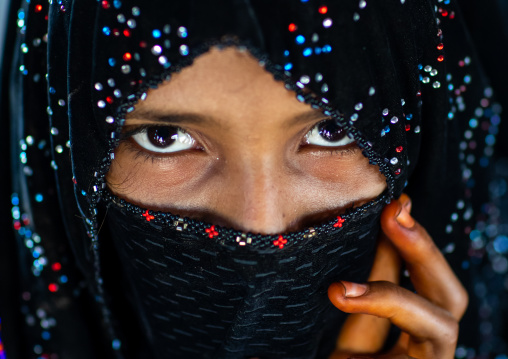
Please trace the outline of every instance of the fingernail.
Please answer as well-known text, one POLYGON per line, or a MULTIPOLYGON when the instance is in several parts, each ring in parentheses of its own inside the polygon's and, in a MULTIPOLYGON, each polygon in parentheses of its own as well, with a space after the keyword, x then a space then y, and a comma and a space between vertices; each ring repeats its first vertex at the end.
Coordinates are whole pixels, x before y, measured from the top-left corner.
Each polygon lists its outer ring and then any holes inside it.
POLYGON ((411 211, 412 207, 412 203, 411 199, 407 196, 404 197, 406 197, 403 206, 407 211, 409 214, 411 211))
POLYGON ((406 206, 402 206, 400 212, 398 213, 396 217, 396 221, 402 226, 406 228, 411 228, 414 226, 415 222, 411 215, 410 215, 408 210, 406 206))
POLYGON ((358 297, 362 295, 367 291, 368 287, 368 286, 364 284, 360 284, 346 281, 341 281, 341 282, 345 289, 345 297, 358 297))

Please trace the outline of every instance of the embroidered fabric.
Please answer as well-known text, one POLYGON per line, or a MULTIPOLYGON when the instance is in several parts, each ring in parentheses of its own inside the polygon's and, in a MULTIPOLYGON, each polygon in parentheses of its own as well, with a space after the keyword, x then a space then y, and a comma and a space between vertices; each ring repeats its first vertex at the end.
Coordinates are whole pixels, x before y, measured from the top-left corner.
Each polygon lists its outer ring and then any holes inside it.
MULTIPOLYGON (((382 203, 407 191, 413 199, 413 215, 426 227, 465 283, 469 283, 468 265, 464 265, 474 224, 476 212, 484 198, 485 174, 493 154, 500 112, 465 30, 456 2, 451 0, 424 0, 377 2, 359 1, 254 1, 163 1, 105 0, 94 3, 77 0, 45 2, 31 1, 13 5, 9 43, 13 56, 2 67, 5 93, 10 93, 3 109, 11 124, 13 189, 11 213, 19 257, 19 306, 23 311, 18 346, 22 357, 62 355, 87 358, 99 355, 123 357, 149 357, 168 352, 179 358, 189 355, 208 357, 279 356, 301 358, 324 357, 331 351, 343 316, 327 302, 323 292, 332 281, 340 279, 364 281, 370 268, 382 203), (234 231, 138 207, 109 195, 104 180, 127 113, 153 89, 212 47, 234 46, 253 55, 265 69, 295 94, 296 99, 324 112, 354 137, 366 156, 387 177, 388 191, 373 202, 301 232, 264 237, 234 231), (107 212, 104 231, 100 231, 103 213, 107 212), (132 301, 123 301, 126 292, 132 301), (88 290, 95 301, 90 304, 88 290)), ((463 348, 479 344, 475 329, 461 332, 463 348)), ((475 312, 464 323, 477 323, 475 312)))

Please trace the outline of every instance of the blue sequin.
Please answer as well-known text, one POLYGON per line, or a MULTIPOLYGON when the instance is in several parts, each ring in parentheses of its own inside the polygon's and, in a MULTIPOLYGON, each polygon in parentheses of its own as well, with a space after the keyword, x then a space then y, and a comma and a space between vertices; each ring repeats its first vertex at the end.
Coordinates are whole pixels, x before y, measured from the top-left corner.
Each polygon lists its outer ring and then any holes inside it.
POLYGON ((114 67, 116 64, 116 60, 113 58, 109 58, 108 62, 111 67, 114 67))
POLYGON ((17 206, 19 205, 19 198, 17 194, 15 193, 11 195, 11 201, 12 205, 17 206))
POLYGON ((109 36, 111 33, 111 31, 109 27, 105 26, 102 30, 105 35, 109 36))
POLYGON ((284 56, 287 56, 285 57, 289 56, 290 52, 287 50, 284 51, 284 56))
POLYGON ((307 57, 311 55, 312 55, 313 52, 311 48, 305 48, 303 51, 303 56, 307 57))
POLYGON ((121 347, 121 341, 117 339, 116 339, 112 341, 112 348, 115 350, 119 350, 121 347))
POLYGON ((496 140, 495 136, 491 134, 490 134, 486 136, 485 141, 487 145, 492 146, 495 144, 496 140))
POLYGON ((470 119, 469 124, 470 127, 472 128, 476 128, 478 125, 478 120, 473 118, 474 119, 470 119))
POLYGON ((298 35, 296 38, 296 42, 299 44, 303 44, 305 41, 305 37, 301 35, 298 35))
POLYGON ((51 334, 47 331, 43 331, 41 334, 42 339, 45 340, 49 340, 51 338, 51 334))
POLYGON ((464 83, 469 84, 471 81, 471 77, 470 75, 466 75, 464 78, 464 83))
POLYGON ((43 200, 43 195, 39 193, 40 194, 36 194, 35 197, 36 202, 42 202, 43 200))
POLYGON ((323 53, 327 53, 331 52, 332 48, 330 45, 325 45, 322 49, 323 53))
POLYGON ((114 0, 113 4, 116 9, 118 9, 122 6, 122 2, 119 0, 114 0))
POLYGON ((293 67, 292 63, 288 63, 286 64, 285 64, 284 68, 286 71, 290 71, 293 67))
POLYGON ((152 32, 152 36, 155 38, 160 38, 161 36, 161 31, 157 29, 154 29, 152 32))
POLYGON ((322 50, 320 47, 316 47, 314 50, 316 55, 317 55, 321 54, 322 50))
POLYGON ((64 275, 62 275, 59 280, 60 280, 60 283, 64 284, 68 282, 68 277, 64 275))

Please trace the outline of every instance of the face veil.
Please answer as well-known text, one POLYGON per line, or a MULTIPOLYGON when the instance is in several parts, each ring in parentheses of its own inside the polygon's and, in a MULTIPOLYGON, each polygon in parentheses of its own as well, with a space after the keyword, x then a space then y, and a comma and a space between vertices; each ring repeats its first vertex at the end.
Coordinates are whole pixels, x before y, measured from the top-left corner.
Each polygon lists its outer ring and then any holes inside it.
MULTIPOLYGON (((111 279, 102 277, 109 260, 100 252, 104 242, 113 242, 136 323, 140 323, 146 352, 184 356, 189 353, 206 357, 235 358, 244 356, 309 358, 326 356, 331 350, 344 316, 329 305, 325 290, 335 279, 366 280, 372 261, 382 205, 406 191, 413 197, 415 217, 427 228, 441 248, 449 248, 452 266, 465 256, 464 236, 478 201, 482 167, 489 161, 493 143, 484 140, 497 125, 498 111, 462 25, 459 10, 453 1, 391 1, 382 5, 366 1, 327 2, 295 1, 147 2, 108 0, 91 4, 80 1, 62 1, 49 4, 23 3, 17 14, 17 37, 10 81, 14 190, 12 201, 14 226, 32 272, 22 274, 25 293, 34 293, 27 302, 27 311, 37 312, 48 300, 66 291, 67 281, 55 276, 59 255, 69 257, 67 279, 82 277, 94 294, 109 339, 117 355, 129 357, 129 344, 122 340, 121 314, 112 303, 119 294, 111 279), (387 181, 387 191, 371 202, 299 232, 268 236, 240 232, 136 206, 110 194, 104 180, 117 145, 126 115, 155 88, 212 47, 233 47, 248 52, 299 100, 331 117, 353 137, 371 163, 379 166, 387 181), (99 231, 104 218, 108 231, 99 231)), ((48 341, 43 350, 58 352, 58 345, 48 341)), ((56 308, 60 316, 67 310, 56 308)))

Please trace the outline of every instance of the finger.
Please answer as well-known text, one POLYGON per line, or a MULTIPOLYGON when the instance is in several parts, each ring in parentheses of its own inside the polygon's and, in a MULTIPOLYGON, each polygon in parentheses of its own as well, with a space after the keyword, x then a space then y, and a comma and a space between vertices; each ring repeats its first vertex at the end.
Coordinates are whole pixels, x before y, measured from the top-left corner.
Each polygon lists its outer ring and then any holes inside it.
MULTIPOLYGON (((375 353, 380 351, 383 347, 389 332, 390 323, 387 319, 363 314, 350 314, 344 324, 337 340, 336 347, 340 352, 365 353, 375 353)), ((398 285, 400 269, 400 258, 396 250, 389 240, 382 234, 378 243, 375 257, 373 265, 368 281, 389 281, 398 285)))
POLYGON ((383 231, 395 246, 404 260, 414 286, 418 293, 432 302, 452 313, 457 320, 461 318, 465 311, 468 301, 467 293, 442 254, 424 228, 410 216, 411 200, 404 193, 399 200, 393 201, 385 207, 381 217, 381 224, 383 231))
POLYGON ((389 319, 391 323, 410 335, 410 341, 407 354, 419 358, 453 358, 458 334, 458 322, 449 312, 433 304, 424 298, 390 282, 373 282, 365 284, 359 284, 344 281, 330 285, 328 292, 329 298, 336 307, 347 313, 363 313, 389 319))

